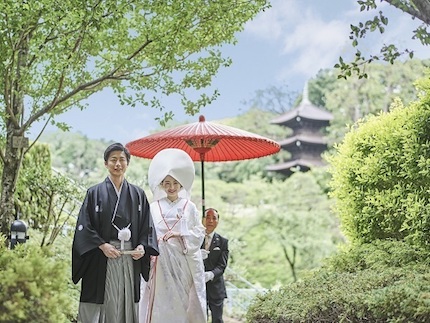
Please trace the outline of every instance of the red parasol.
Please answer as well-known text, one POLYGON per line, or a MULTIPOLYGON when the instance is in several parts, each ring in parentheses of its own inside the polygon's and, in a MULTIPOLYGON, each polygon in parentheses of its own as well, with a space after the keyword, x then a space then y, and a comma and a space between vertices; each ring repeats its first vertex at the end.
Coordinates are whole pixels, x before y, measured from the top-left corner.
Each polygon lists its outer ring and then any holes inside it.
POLYGON ((218 162, 219 161, 233 161, 250 159, 262 157, 277 153, 280 149, 280 145, 274 141, 259 135, 236 128, 224 125, 208 122, 206 122, 204 116, 200 116, 198 122, 180 126, 149 135, 145 137, 127 143, 126 146, 132 155, 139 157, 151 159, 160 151, 167 148, 176 148, 181 149, 188 153, 193 161, 201 161, 202 183, 202 203, 203 211, 205 210, 204 195, 204 161, 218 162))

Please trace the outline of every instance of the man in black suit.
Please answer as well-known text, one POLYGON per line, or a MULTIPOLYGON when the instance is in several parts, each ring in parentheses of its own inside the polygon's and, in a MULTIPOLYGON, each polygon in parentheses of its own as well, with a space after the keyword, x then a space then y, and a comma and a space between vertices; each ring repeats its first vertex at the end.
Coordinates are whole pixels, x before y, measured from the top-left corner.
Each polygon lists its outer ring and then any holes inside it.
POLYGON ((205 240, 202 246, 202 253, 204 257, 205 277, 206 283, 207 301, 208 307, 211 311, 212 323, 223 323, 223 310, 224 300, 227 296, 223 274, 227 266, 229 253, 228 246, 228 240, 214 231, 218 225, 219 219, 218 210, 211 208, 205 210, 203 220, 203 224, 206 228, 206 235, 205 240))

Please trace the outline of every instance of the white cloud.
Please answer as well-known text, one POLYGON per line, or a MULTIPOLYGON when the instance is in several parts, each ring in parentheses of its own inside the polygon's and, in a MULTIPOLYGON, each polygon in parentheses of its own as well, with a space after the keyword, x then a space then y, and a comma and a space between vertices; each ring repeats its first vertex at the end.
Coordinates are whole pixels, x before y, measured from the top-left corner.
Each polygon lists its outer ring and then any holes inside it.
POLYGON ((263 46, 268 43, 273 44, 274 55, 286 61, 278 69, 276 79, 280 80, 300 76, 307 78, 312 77, 322 68, 332 68, 341 55, 347 60, 352 59, 355 51, 349 39, 350 30, 350 24, 356 25, 379 14, 380 9, 389 19, 389 24, 382 36, 378 31, 367 34, 365 39, 360 40, 358 49, 364 53, 377 54, 383 44, 394 43, 402 49, 406 47, 420 51, 424 46, 411 40, 413 30, 417 23, 412 21, 408 15, 401 12, 397 9, 385 2, 379 3, 377 10, 361 11, 356 1, 350 0, 325 1, 303 0, 273 0, 272 8, 258 15, 255 20, 247 24, 245 32, 255 38, 263 46))
POLYGON ((290 62, 291 67, 290 72, 303 74, 308 77, 314 76, 316 72, 322 68, 332 67, 339 56, 348 39, 348 26, 343 22, 336 20, 326 23, 314 16, 309 16, 308 19, 304 19, 302 24, 297 25, 293 32, 284 36, 283 43, 283 53, 294 57, 294 61, 290 62))
POLYGON ((274 0, 272 4, 272 8, 260 14, 255 20, 248 24, 245 32, 249 33, 264 42, 277 42, 277 56, 284 57, 285 63, 279 70, 277 79, 287 79, 295 75, 301 75, 307 78, 314 76, 322 68, 332 67, 349 41, 349 22, 357 11, 352 10, 344 12, 337 20, 323 21, 322 16, 322 7, 328 4, 305 1, 289 0, 274 0))
POLYGON ((264 40, 273 41, 278 40, 285 32, 288 29, 295 24, 300 15, 301 10, 298 4, 298 1, 292 0, 273 0, 271 8, 261 13, 253 20, 247 23, 245 28, 245 32, 264 40))

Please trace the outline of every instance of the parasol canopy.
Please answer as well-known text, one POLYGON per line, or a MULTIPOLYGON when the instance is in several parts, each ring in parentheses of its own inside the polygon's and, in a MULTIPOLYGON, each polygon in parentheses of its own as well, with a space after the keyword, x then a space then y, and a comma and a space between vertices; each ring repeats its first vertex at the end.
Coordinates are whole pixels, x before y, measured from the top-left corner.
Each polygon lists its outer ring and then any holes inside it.
POLYGON ((198 122, 183 125, 152 134, 130 142, 125 145, 133 156, 151 159, 160 151, 167 148, 177 148, 183 150, 188 153, 192 160, 201 162, 202 176, 202 201, 203 213, 205 209, 204 198, 204 161, 214 162, 229 161, 234 161, 258 158, 274 154, 280 151, 280 146, 277 142, 254 133, 228 126, 205 121, 205 117, 201 115, 198 122))

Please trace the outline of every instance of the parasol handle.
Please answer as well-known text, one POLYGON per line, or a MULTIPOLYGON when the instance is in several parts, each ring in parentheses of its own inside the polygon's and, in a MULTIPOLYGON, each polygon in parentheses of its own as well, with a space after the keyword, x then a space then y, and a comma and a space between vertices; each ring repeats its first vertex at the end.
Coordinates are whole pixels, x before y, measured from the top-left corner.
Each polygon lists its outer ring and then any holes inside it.
POLYGON ((204 177, 204 158, 205 154, 204 153, 200 153, 201 167, 201 171, 202 189, 202 218, 204 217, 205 207, 205 194, 204 177))

